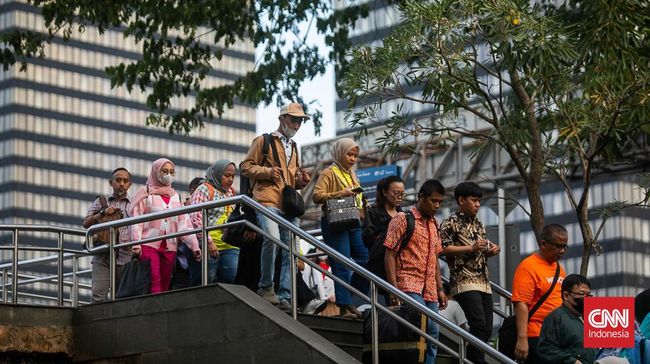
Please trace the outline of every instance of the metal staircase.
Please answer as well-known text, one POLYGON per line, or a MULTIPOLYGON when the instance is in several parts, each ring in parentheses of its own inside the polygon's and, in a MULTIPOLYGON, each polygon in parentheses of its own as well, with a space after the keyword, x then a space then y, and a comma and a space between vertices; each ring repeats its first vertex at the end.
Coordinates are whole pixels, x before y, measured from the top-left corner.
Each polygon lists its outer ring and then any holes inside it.
MULTIPOLYGON (((59 307, 76 307, 87 304, 82 298, 89 296, 85 293, 90 288, 87 282, 88 270, 79 270, 80 260, 88 260, 92 255, 109 253, 112 259, 119 247, 143 244, 149 241, 198 233, 202 233, 202 253, 207 256, 207 232, 241 223, 260 234, 265 235, 261 229, 247 221, 228 223, 217 226, 206 226, 206 222, 199 228, 168 235, 121 244, 113 241, 107 246, 95 247, 89 238, 96 230, 109 229, 113 232, 119 227, 201 210, 205 213, 209 209, 226 205, 243 204, 277 222, 280 227, 289 230, 294 242, 288 246, 277 240, 272 239, 274 243, 289 251, 292 257, 291 272, 293 292, 296 292, 296 261, 299 259, 348 288, 354 294, 370 305, 370 311, 373 363, 378 363, 378 335, 377 320, 378 312, 382 311, 416 332, 421 336, 437 344, 441 353, 447 353, 453 362, 466 362, 464 349, 466 342, 476 346, 495 362, 513 364, 514 362, 438 314, 430 310, 303 230, 291 224, 280 216, 246 196, 242 195, 217 201, 213 201, 92 226, 87 231, 44 226, 0 225, 0 231, 10 232, 11 244, 0 244, 0 252, 10 251, 11 261, 0 264, 2 296, 2 303, 51 305, 59 307), (459 345, 456 349, 446 346, 378 303, 377 294, 379 289, 389 292, 414 309, 430 318, 459 337, 459 345), (319 249, 357 274, 370 281, 370 296, 354 288, 299 254, 295 242, 300 238, 319 249), (32 239, 22 237, 27 231, 36 234, 51 233, 56 235, 56 244, 49 243, 44 246, 35 246, 32 239), (35 265, 54 264, 57 274, 37 274, 35 265), (65 243, 70 240, 78 242, 81 236, 85 236, 85 250, 72 249, 65 243), (52 254, 33 259, 20 259, 21 254, 37 251, 52 254)), ((332 318, 299 315, 293 298, 291 317, 304 323, 321 336, 328 339, 357 359, 363 343, 359 340, 363 331, 362 322, 332 318)), ((207 260, 203 260, 202 284, 207 283, 207 260)), ((494 291, 509 299, 508 292, 493 284, 494 291)), ((112 274, 111 287, 116 287, 115 278, 112 274)), ((505 315, 504 310, 495 310, 496 314, 505 315)), ((114 259, 110 270, 115 271, 114 259)))

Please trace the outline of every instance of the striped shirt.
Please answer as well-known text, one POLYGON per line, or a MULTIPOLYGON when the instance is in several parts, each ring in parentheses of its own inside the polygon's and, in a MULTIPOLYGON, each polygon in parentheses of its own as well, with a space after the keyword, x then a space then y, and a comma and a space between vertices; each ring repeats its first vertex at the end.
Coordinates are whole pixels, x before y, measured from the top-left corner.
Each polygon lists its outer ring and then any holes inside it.
MULTIPOLYGON (((122 199, 116 199, 112 194, 105 196, 108 206, 121 210, 124 218, 130 217, 129 212, 131 205, 130 200, 128 196, 122 199)), ((116 261, 119 266, 127 263, 131 260, 132 255, 130 246, 126 248, 120 248, 116 261)), ((96 198, 87 210, 86 216, 95 215, 102 209, 101 203, 99 198, 96 198)), ((130 240, 129 226, 119 227, 119 243, 129 242, 130 240)))

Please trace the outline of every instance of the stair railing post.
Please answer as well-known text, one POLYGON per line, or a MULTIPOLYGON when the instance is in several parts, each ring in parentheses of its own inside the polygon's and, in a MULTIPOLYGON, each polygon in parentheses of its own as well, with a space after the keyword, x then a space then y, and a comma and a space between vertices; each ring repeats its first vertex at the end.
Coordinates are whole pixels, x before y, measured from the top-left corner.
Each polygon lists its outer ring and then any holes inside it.
POLYGON ((207 209, 203 208, 201 211, 202 215, 201 240, 201 281, 203 286, 205 286, 209 283, 208 280, 208 262, 209 258, 208 247, 208 238, 206 228, 208 226, 208 222, 207 209))
POLYGON ((57 267, 58 283, 57 289, 58 299, 58 303, 59 307, 62 307, 64 302, 63 292, 64 288, 63 276, 64 268, 63 270, 64 260, 63 237, 63 233, 59 231, 58 236, 58 259, 57 263, 58 263, 57 267))
POLYGON ((5 303, 9 302, 8 301, 8 291, 7 287, 8 283, 8 271, 7 269, 3 269, 2 276, 3 282, 3 289, 2 287, 3 297, 2 302, 5 303))
POLYGON ((110 276, 109 289, 110 294, 109 297, 110 301, 114 301, 116 298, 116 293, 117 289, 116 285, 116 249, 114 248, 116 240, 115 227, 111 226, 109 229, 110 236, 109 241, 109 278, 110 276))
POLYGON ((19 230, 14 228, 13 233, 13 249, 12 272, 12 303, 16 304, 18 299, 18 258, 19 249, 18 242, 19 236, 18 234, 19 230))
POLYGON ((296 270, 297 258, 295 255, 295 244, 296 238, 295 234, 291 231, 291 237, 289 247, 290 268, 291 282, 291 314, 294 319, 297 320, 297 293, 296 270))
POLYGON ((79 282, 78 271, 79 258, 76 254, 75 256, 74 254, 72 263, 73 265, 72 270, 73 268, 73 284, 71 294, 71 299, 72 307, 78 307, 78 294, 79 296, 78 287, 79 282))
POLYGON ((371 332, 372 354, 372 360, 373 364, 379 364, 379 349, 378 326, 377 298, 377 289, 376 284, 372 281, 370 281, 371 305, 371 332))
POLYGON ((458 351, 459 359, 459 363, 463 364, 466 356, 466 351, 465 342, 462 336, 458 336, 458 343, 459 347, 458 351))

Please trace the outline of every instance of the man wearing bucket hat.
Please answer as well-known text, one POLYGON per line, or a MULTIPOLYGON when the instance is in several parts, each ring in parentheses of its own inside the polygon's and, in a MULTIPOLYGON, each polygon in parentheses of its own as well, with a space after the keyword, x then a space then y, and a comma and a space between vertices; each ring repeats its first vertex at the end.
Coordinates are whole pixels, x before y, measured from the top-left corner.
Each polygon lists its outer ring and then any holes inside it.
MULTIPOLYGON (((253 197, 256 201, 283 216, 282 205, 282 189, 287 185, 299 189, 309 183, 310 175, 300 169, 300 165, 296 143, 291 139, 300 128, 303 122, 310 119, 299 103, 290 103, 282 107, 278 118, 279 126, 277 130, 270 134, 269 148, 265 148, 265 135, 259 136, 254 139, 246 157, 240 168, 242 175, 249 178, 253 197)), ((276 293, 273 286, 275 262, 279 247, 272 242, 268 237, 264 237, 261 250, 260 263, 260 279, 257 293, 267 301, 286 311, 290 310, 291 289, 290 270, 290 261, 288 252, 283 249, 278 292, 276 293)), ((284 229, 279 228, 278 224, 258 212, 257 219, 260 227, 269 235, 288 245, 291 243, 291 234, 284 229)), ((299 218, 286 216, 287 220, 297 226, 299 222, 299 218)))

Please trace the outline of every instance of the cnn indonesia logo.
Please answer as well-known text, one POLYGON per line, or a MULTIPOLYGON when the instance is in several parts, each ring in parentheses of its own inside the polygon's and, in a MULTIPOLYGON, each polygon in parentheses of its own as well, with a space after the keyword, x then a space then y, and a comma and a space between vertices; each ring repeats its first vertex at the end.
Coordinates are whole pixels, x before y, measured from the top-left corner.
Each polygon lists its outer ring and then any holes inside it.
POLYGON ((634 297, 585 297, 584 304, 584 347, 589 348, 597 348, 606 347, 615 348, 634 347, 634 297))

